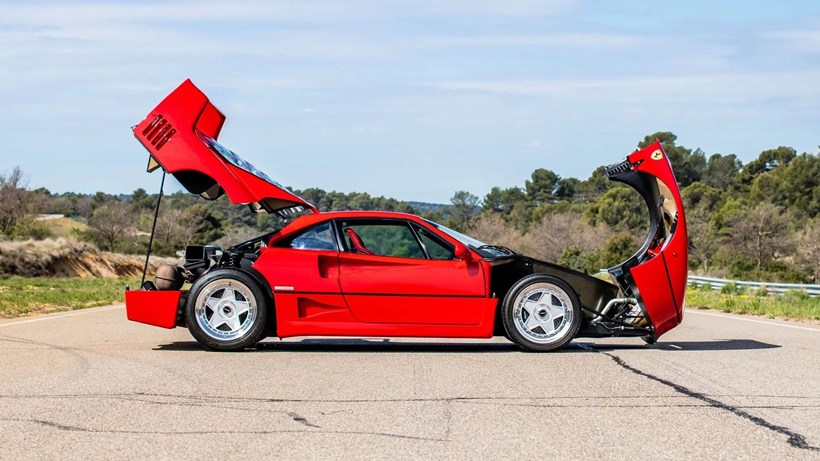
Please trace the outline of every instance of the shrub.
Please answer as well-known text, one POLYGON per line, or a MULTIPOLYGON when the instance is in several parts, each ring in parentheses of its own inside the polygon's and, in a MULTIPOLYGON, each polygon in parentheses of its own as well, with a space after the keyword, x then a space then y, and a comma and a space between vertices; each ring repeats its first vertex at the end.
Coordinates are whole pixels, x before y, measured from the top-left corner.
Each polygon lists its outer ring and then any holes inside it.
POLYGON ((721 291, 720 289, 721 294, 725 294, 729 295, 734 294, 738 294, 738 288, 737 284, 733 281, 731 281, 722 286, 721 291))
POLYGON ((597 272, 601 268, 598 264, 598 255, 594 252, 583 251, 574 247, 567 247, 558 259, 557 263, 575 270, 589 274, 597 272))
POLYGON ((729 266, 729 273, 731 277, 735 277, 737 278, 749 276, 749 274, 757 270, 756 262, 750 259, 742 258, 740 259, 736 259, 732 261, 729 266))
POLYGON ((809 294, 805 290, 797 289, 788 289, 782 296, 784 301, 792 303, 798 303, 806 301, 810 299, 809 294))

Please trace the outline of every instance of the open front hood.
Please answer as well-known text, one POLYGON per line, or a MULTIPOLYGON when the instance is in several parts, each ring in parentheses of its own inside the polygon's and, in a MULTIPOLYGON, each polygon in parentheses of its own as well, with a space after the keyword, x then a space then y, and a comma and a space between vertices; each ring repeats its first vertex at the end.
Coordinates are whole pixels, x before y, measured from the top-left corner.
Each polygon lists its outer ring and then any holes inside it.
POLYGON ((134 127, 133 131, 135 136, 150 153, 148 168, 149 172, 161 167, 168 173, 173 175, 189 192, 201 195, 207 199, 215 199, 225 193, 233 204, 246 204, 255 212, 275 212, 283 216, 306 209, 317 212, 316 207, 288 190, 249 163, 216 141, 226 118, 190 80, 186 80, 162 101, 144 120, 134 127))

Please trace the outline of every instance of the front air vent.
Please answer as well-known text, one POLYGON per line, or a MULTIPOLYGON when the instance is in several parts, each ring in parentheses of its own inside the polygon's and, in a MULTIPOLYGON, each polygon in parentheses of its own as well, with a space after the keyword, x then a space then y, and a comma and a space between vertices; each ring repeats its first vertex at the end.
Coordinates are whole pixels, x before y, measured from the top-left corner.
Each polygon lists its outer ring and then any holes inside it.
POLYGON ((150 124, 148 124, 141 134, 159 151, 176 133, 176 131, 168 121, 160 114, 155 117, 150 124))

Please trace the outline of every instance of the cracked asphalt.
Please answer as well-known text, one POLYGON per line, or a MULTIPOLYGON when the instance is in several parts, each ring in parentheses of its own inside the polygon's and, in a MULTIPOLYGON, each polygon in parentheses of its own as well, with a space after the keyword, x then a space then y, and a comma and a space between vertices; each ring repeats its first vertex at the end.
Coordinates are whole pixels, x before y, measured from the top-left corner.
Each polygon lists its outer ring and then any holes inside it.
POLYGON ((522 353, 503 338, 488 340, 297 338, 283 341, 267 339, 257 350, 240 353, 204 352, 184 329, 165 330, 128 322, 122 305, 0 322, 0 459, 207 459, 248 457, 414 459, 418 458, 703 459, 820 459, 820 326, 688 310, 683 324, 652 347, 637 339, 580 339, 559 353, 522 353))

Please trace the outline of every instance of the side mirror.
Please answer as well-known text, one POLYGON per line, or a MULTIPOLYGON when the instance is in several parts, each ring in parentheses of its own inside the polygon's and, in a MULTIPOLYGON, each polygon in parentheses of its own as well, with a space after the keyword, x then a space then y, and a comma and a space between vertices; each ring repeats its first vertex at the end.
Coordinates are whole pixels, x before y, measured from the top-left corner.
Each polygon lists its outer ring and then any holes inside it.
POLYGON ((455 258, 466 261, 469 261, 473 259, 472 253, 465 245, 461 244, 457 244, 454 249, 454 254, 455 258))

